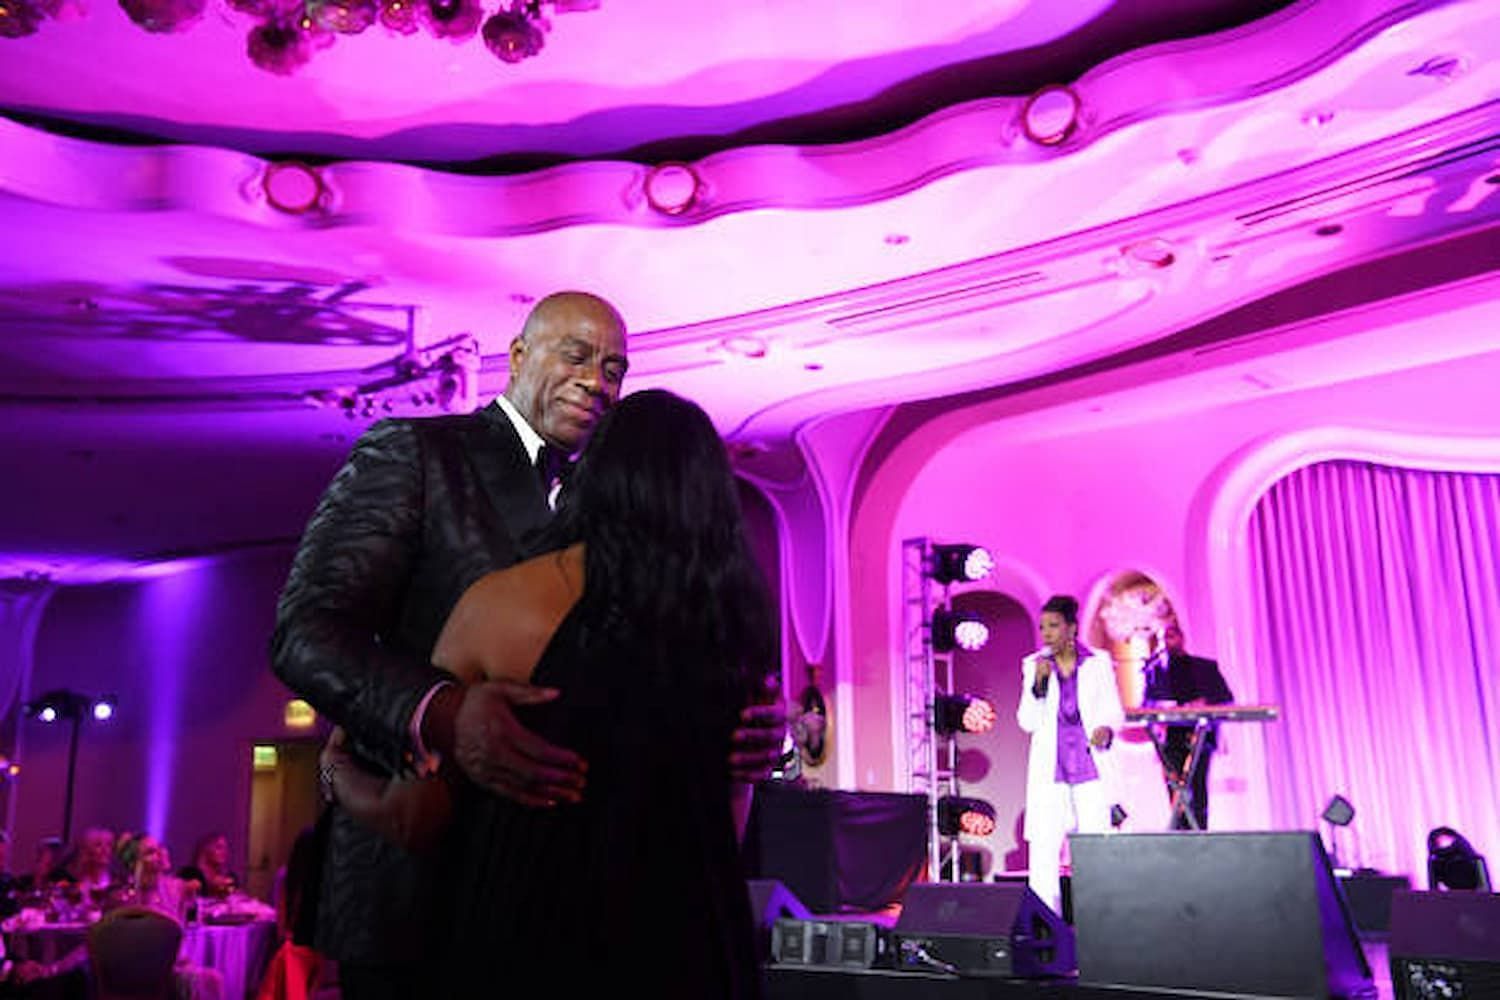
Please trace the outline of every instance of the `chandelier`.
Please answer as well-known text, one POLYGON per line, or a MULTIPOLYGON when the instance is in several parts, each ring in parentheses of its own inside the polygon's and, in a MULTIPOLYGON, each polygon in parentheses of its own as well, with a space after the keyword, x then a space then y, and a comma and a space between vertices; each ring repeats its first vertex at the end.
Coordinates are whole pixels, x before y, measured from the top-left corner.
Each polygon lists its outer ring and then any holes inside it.
MULTIPOLYGON (((247 55, 258 67, 277 74, 288 75, 309 62, 315 52, 334 43, 339 35, 355 35, 377 26, 393 34, 408 36, 421 32, 452 42, 463 42, 479 34, 488 50, 504 63, 516 64, 540 53, 550 23, 541 13, 545 2, 557 13, 598 9, 601 0, 502 0, 489 12, 482 0, 224 0, 229 9, 253 21, 247 36, 247 55)), ((144 30, 155 33, 175 33, 193 26, 203 15, 210 0, 117 0, 129 19, 144 30)), ((37 32, 45 20, 66 18, 78 14, 77 0, 0 0, 0 38, 20 38, 37 32)))

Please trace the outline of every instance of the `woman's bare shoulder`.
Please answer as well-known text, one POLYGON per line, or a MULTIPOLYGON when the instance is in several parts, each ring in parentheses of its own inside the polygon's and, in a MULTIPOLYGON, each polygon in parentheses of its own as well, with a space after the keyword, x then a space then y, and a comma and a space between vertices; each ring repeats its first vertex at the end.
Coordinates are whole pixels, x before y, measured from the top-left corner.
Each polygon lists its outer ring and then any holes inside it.
POLYGON ((506 676, 521 680, 520 671, 528 674, 544 642, 577 600, 582 588, 582 546, 546 553, 480 577, 464 593, 447 620, 434 649, 433 662, 457 673, 462 678, 506 676))

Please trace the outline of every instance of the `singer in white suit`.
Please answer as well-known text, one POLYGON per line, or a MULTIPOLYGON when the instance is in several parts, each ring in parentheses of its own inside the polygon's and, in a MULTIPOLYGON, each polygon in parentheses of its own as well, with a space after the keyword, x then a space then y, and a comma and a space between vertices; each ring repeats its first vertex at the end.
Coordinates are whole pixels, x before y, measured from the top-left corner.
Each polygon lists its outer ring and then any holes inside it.
POLYGON ((1104 833, 1110 829, 1110 763, 1105 755, 1124 717, 1111 659, 1106 653, 1090 650, 1077 640, 1077 600, 1060 594, 1046 601, 1040 616, 1041 649, 1022 659, 1023 685, 1016 718, 1021 729, 1030 734, 1024 833, 1029 845, 1029 885, 1042 901, 1061 914, 1060 859, 1064 839, 1069 832, 1104 833))

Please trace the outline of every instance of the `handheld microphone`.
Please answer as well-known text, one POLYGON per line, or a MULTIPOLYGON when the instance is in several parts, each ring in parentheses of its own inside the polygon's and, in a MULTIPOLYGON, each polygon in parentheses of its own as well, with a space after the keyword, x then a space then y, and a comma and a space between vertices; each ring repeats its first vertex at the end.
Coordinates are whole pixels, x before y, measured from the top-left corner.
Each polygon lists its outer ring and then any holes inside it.
MULTIPOLYGON (((1050 682, 1051 670, 1045 675, 1035 679, 1032 686, 1032 692, 1035 697, 1040 698, 1045 697, 1050 682)), ((1055 655, 1050 645, 1045 643, 1034 654, 1039 661, 1044 659, 1051 661, 1054 670, 1056 666, 1055 655)))

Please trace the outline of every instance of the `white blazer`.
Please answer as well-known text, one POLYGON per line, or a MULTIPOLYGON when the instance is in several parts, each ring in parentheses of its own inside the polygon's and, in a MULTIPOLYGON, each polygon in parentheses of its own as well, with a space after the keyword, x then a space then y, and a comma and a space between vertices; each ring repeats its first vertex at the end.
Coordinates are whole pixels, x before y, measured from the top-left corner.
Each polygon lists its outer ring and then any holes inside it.
MULTIPOLYGON (((1059 821, 1041 793, 1051 790, 1055 782, 1060 685, 1055 672, 1048 683, 1045 698, 1036 698, 1032 693, 1038 656, 1033 652, 1022 660, 1023 682, 1016 717, 1020 728, 1031 735, 1027 772, 1024 836, 1029 840, 1046 828, 1034 824, 1051 824, 1059 821)), ((1117 738, 1124 721, 1124 713, 1115 678, 1113 662, 1107 653, 1094 650, 1079 662, 1077 671, 1079 712, 1085 733, 1090 734, 1099 726, 1110 726, 1117 738)), ((1101 780, 1108 782, 1110 762, 1103 759, 1108 752, 1090 747, 1101 780)))

